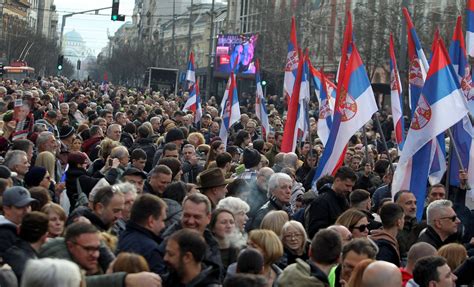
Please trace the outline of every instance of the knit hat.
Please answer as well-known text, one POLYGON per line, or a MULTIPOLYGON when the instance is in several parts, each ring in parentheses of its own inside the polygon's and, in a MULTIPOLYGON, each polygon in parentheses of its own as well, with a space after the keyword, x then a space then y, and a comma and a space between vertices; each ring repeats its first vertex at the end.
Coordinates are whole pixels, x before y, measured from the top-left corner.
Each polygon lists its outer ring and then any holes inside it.
POLYGON ((180 130, 182 129, 174 128, 170 130, 169 130, 166 135, 165 138, 165 143, 167 143, 178 140, 184 140, 185 138, 183 132, 180 130))
POLYGON ((1 166, 0 167, 0 178, 5 179, 11 178, 12 177, 16 177, 17 175, 17 173, 16 172, 12 172, 9 168, 3 165, 1 166))
POLYGON ((84 153, 80 152, 72 152, 68 154, 68 164, 72 166, 82 165, 83 164, 87 161, 87 157, 84 153))
POLYGON ((243 162, 245 166, 245 168, 252 168, 258 166, 259 162, 260 164, 261 157, 260 153, 256 150, 252 148, 246 148, 243 153, 243 162))
POLYGON ((65 139, 73 135, 75 131, 75 129, 73 127, 69 126, 62 126, 60 129, 59 134, 59 138, 61 139, 65 139))
POLYGON ((27 173, 25 174, 24 181, 26 186, 28 187, 32 187, 39 186, 39 185, 43 179, 47 172, 47 171, 44 167, 36 166, 35 167, 31 167, 27 173))

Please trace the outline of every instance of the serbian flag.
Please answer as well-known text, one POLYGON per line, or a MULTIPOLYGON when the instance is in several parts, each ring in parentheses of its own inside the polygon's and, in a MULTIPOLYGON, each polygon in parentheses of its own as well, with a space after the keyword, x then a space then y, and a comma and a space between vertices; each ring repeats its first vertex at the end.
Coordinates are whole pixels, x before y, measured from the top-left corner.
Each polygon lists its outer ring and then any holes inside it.
POLYGON ((301 82, 304 62, 304 57, 299 57, 299 60, 297 74, 292 93, 293 95, 290 99, 288 107, 288 111, 284 129, 284 133, 280 150, 284 153, 294 152, 296 148, 295 140, 298 136, 297 123, 299 112, 300 103, 299 102, 301 82))
POLYGON ((201 120, 202 115, 202 111, 200 95, 199 87, 195 75, 195 71, 194 56, 193 52, 191 52, 188 64, 188 67, 186 75, 186 80, 188 84, 189 97, 183 108, 183 111, 192 111, 194 115, 194 122, 197 123, 201 120))
POLYGON ((303 142, 306 139, 309 133, 309 117, 308 112, 310 97, 309 65, 308 53, 306 52, 304 56, 303 63, 301 78, 299 96, 297 117, 296 126, 298 133, 294 135, 293 146, 296 150, 297 140, 297 136, 301 138, 303 142))
POLYGON ((221 124, 219 136, 226 147, 230 127, 235 123, 240 120, 240 109, 237 91, 237 86, 236 82, 235 71, 233 70, 230 74, 222 101, 221 106, 222 107, 221 114, 222 123, 221 124))
POLYGON ((426 78, 426 74, 429 68, 428 62, 421 46, 421 44, 417 36, 416 31, 408 11, 406 8, 403 8, 403 13, 405 17, 407 23, 408 39, 408 49, 409 71, 409 96, 410 100, 409 104, 413 115, 416 105, 417 107, 418 100, 426 78))
POLYGON ((288 50, 285 69, 284 80, 284 96, 286 100, 288 105, 290 104, 290 100, 293 94, 294 84, 296 80, 299 61, 298 49, 296 33, 296 26, 295 17, 292 17, 291 25, 290 40, 288 44, 288 50))
POLYGON ((320 177, 327 175, 334 175, 337 170, 341 165, 344 157, 346 146, 352 136, 368 122, 374 113, 378 110, 373 91, 364 66, 355 45, 353 44, 347 67, 345 67, 345 74, 343 77, 343 81, 338 83, 338 94, 335 106, 332 126, 326 146, 322 155, 313 180, 313 186, 320 177))
POLYGON ((396 60, 394 49, 394 42, 392 34, 390 36, 390 42, 389 44, 391 80, 390 84, 391 90, 391 101, 392 113, 395 135, 397 144, 399 149, 402 150, 405 138, 404 131, 403 105, 402 87, 398 70, 396 60))
POLYGON ((470 66, 468 60, 463 36, 462 27, 462 18, 460 15, 457 20, 456 26, 452 40, 449 50, 450 59, 451 59, 454 69, 456 72, 463 91, 468 104, 468 107, 471 114, 474 115, 474 92, 472 80, 470 70, 470 66))
MULTIPOLYGON (((462 18, 459 16, 457 20, 456 26, 449 51, 450 58, 453 64, 454 69, 457 74, 460 84, 466 98, 470 112, 473 114, 474 102, 473 90, 471 86, 472 81, 470 73, 470 65, 468 64, 462 30, 462 18)), ((452 131, 453 139, 459 153, 462 163, 462 167, 468 171, 468 182, 470 186, 474 186, 474 159, 471 160, 471 155, 474 155, 474 129, 468 116, 467 116, 453 126, 452 131)), ((459 177, 459 172, 461 168, 458 158, 453 151, 451 154, 451 163, 449 172, 450 180, 449 179, 450 185, 456 186, 460 186, 459 177)), ((474 201, 471 195, 471 201, 474 201)))
POLYGON ((425 84, 420 95, 411 123, 396 171, 395 172, 392 185, 392 197, 397 192, 401 190, 409 190, 413 192, 417 199, 417 217, 421 218, 427 191, 427 180, 430 172, 433 153, 433 146, 430 142, 437 142, 436 137, 455 124, 468 114, 468 109, 460 85, 443 43, 440 39, 436 44, 431 64, 427 75, 425 84))
POLYGON ((467 47, 467 51, 469 56, 474 57, 474 0, 467 0, 466 12, 467 24, 466 39, 467 47))
POLYGON ((270 128, 267 111, 266 108, 266 102, 263 91, 261 82, 260 69, 260 63, 258 59, 257 58, 256 65, 256 99, 255 110, 257 118, 260 120, 263 129, 263 133, 262 135, 265 139, 265 135, 269 132, 270 128))
POLYGON ((337 88, 332 82, 327 79, 324 73, 319 71, 315 68, 309 63, 310 72, 314 87, 315 92, 319 105, 319 115, 317 125, 317 131, 318 135, 322 142, 323 146, 326 146, 332 124, 332 120, 334 108, 335 97, 337 88))

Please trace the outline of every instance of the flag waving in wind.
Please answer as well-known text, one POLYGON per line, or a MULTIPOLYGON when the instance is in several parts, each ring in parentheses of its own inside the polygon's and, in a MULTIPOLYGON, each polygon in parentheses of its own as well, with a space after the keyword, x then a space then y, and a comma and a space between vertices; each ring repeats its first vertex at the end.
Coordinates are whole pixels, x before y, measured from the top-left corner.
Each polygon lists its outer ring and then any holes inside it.
POLYGON ((474 0, 467 0, 466 10, 467 26, 466 36, 467 50, 469 56, 474 57, 474 0))
POLYGON ((326 146, 332 124, 332 119, 333 115, 334 107, 335 96, 337 88, 334 84, 327 79, 324 73, 319 71, 311 65, 310 61, 309 63, 310 73, 312 78, 316 95, 319 105, 319 115, 317 125, 317 131, 318 135, 322 142, 323 146, 326 146))
POLYGON ((257 118, 260 120, 263 130, 263 132, 262 137, 265 138, 265 135, 269 132, 270 128, 267 111, 266 108, 266 101, 264 96, 261 82, 260 69, 260 63, 258 59, 257 58, 256 65, 256 99, 255 110, 257 118))
MULTIPOLYGON (((237 91, 237 86, 236 81, 235 72, 236 71, 232 70, 229 77, 224 95, 222 101, 221 105, 222 109, 221 114, 222 122, 221 124, 219 136, 226 147, 230 127, 240 119, 240 109, 237 91)), ((238 63, 238 59, 236 62, 238 63)))
POLYGON ((392 33, 390 36, 389 50, 390 54, 390 61, 391 81, 390 85, 391 89, 391 101, 392 113, 395 135, 397 144, 399 149, 402 150, 405 138, 404 131, 403 106, 402 101, 402 87, 397 66, 395 54, 394 49, 394 43, 392 33))
MULTIPOLYGON (((347 66, 344 69, 344 75, 340 75, 342 81, 338 82, 338 92, 335 106, 332 126, 326 146, 322 155, 313 180, 313 187, 319 178, 325 175, 334 175, 338 168, 341 166, 347 144, 350 138, 371 119, 372 115, 378 110, 373 91, 364 66, 354 43, 352 43, 352 49, 347 66)), ((343 55, 347 50, 343 49, 343 55)), ((345 27, 347 32, 349 28, 345 27)))
POLYGON ((196 80, 195 74, 195 70, 194 55, 191 51, 188 65, 188 69, 186 75, 186 79, 188 86, 189 97, 183 108, 183 111, 192 111, 194 114, 194 122, 197 123, 201 120, 202 114, 199 86, 196 80))
POLYGON ((428 176, 431 167, 429 158, 432 158, 433 150, 432 145, 428 144, 431 141, 436 141, 436 137, 462 119, 468 112, 465 100, 457 77, 451 64, 446 49, 440 39, 435 45, 432 61, 427 75, 425 84, 420 95, 412 118, 410 127, 398 165, 394 175, 392 186, 392 195, 399 191, 404 189, 409 190, 414 193, 417 199, 417 217, 420 219, 423 211, 428 176))
POLYGON ((288 50, 285 69, 284 80, 284 96, 287 102, 287 105, 290 105, 290 100, 292 96, 293 92, 294 84, 296 80, 297 73, 299 61, 298 49, 296 33, 296 26, 295 17, 292 17, 291 25, 290 40, 288 44, 288 50))
POLYGON ((413 114, 416 106, 418 102, 418 98, 420 94, 424 84, 426 78, 426 74, 429 68, 428 62, 421 46, 421 44, 417 36, 416 31, 408 11, 406 8, 403 8, 403 13, 405 17, 407 23, 408 39, 408 49, 409 71, 409 96, 410 100, 409 104, 413 114))
MULTIPOLYGON (((470 65, 468 64, 462 29, 462 19, 460 15, 457 20, 456 26, 449 50, 449 53, 454 69, 457 74, 460 84, 467 101, 470 112, 474 115, 474 90, 471 86, 472 81, 470 73, 470 65)), ((453 143, 456 147, 459 153, 461 159, 462 167, 468 171, 468 182, 470 186, 474 186, 474 160, 471 155, 474 155, 474 130, 468 115, 452 127, 453 143)), ((461 168, 458 158, 454 153, 451 153, 451 161, 449 173, 450 178, 449 181, 450 185, 460 187, 459 172, 461 168)), ((471 195, 468 200, 466 197, 466 203, 474 201, 471 195)))

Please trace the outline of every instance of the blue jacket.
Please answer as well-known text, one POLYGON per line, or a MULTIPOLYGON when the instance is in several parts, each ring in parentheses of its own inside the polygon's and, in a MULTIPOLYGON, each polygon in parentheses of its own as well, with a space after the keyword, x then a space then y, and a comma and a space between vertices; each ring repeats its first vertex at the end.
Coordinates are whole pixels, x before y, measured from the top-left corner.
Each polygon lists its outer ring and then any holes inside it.
POLYGON ((159 245, 162 241, 160 237, 157 236, 149 230, 135 223, 129 221, 126 226, 126 230, 120 236, 116 252, 118 254, 121 252, 132 252, 143 256, 147 261, 152 272, 162 275, 166 272, 163 258, 159 250, 159 245))

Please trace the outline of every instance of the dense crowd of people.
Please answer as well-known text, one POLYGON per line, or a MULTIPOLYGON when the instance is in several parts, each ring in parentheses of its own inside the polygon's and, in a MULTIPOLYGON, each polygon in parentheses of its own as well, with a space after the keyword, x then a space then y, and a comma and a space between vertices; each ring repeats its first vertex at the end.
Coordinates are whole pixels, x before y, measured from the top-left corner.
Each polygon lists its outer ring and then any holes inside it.
POLYGON ((42 79, 6 80, 0 81, 0 188, 1 204, 0 227, 0 286, 60 286, 64 287, 95 286, 251 286, 343 286, 347 287, 468 286, 474 282, 474 218, 472 212, 474 202, 468 194, 467 171, 460 172, 460 187, 443 183, 427 186, 427 197, 422 219, 417 218, 417 201, 413 190, 392 191, 391 185, 398 155, 389 108, 380 109, 381 131, 368 122, 365 132, 354 135, 349 142, 343 164, 333 176, 321 177, 313 187, 315 170, 324 147, 317 135, 318 110, 316 101, 311 103, 309 138, 301 140, 295 153, 280 153, 285 121, 283 100, 276 95, 266 97, 271 130, 264 133, 254 111, 254 96, 244 93, 240 94, 241 118, 231 129, 228 142, 223 142, 219 136, 221 121, 218 102, 213 96, 203 103, 203 117, 196 125, 193 113, 181 111, 188 94, 178 95, 51 77, 42 79))

